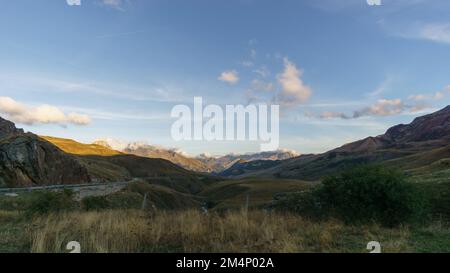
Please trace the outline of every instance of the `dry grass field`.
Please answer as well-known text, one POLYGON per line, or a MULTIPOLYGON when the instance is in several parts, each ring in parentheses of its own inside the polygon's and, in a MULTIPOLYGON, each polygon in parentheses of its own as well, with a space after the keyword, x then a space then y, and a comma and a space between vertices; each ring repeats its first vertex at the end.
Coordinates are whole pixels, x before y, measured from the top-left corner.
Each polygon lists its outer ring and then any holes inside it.
MULTIPOLYGON (((137 210, 110 210, 99 212, 78 212, 59 214, 52 214, 34 219, 28 233, 31 252, 67 252, 65 246, 70 241, 79 241, 83 252, 105 253, 126 252, 231 252, 235 253, 250 252, 288 253, 309 252, 368 252, 366 248, 367 242, 375 240, 381 243, 383 252, 409 252, 426 251, 426 242, 422 242, 417 234, 432 234, 434 241, 449 240, 449 230, 436 224, 418 231, 405 226, 388 230, 377 225, 357 226, 347 226, 337 221, 313 222, 294 215, 269 213, 260 210, 250 211, 231 211, 221 215, 213 213, 207 214, 195 210, 166 212, 162 211, 150 213, 137 210)), ((432 249, 432 251, 450 251, 450 245, 443 245, 441 249, 432 249)))

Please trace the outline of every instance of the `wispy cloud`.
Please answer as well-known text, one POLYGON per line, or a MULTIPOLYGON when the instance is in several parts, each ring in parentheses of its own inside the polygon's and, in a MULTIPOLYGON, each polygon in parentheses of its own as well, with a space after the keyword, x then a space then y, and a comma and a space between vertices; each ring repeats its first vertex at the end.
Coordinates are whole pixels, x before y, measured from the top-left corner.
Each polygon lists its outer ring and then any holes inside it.
POLYGON ((381 26, 385 28, 387 32, 394 36, 403 38, 408 39, 413 39, 424 40, 432 42, 446 44, 450 44, 450 22, 418 22, 410 23, 406 25, 389 24, 384 21, 380 22, 381 26))
POLYGON ((431 101, 436 100, 438 101, 443 99, 446 95, 450 95, 450 86, 448 86, 443 89, 443 90, 435 92, 436 93, 422 94, 418 94, 410 95, 407 100, 419 102, 427 101, 431 101))
POLYGON ((372 98, 376 98, 388 91, 391 86, 393 82, 393 77, 391 76, 386 76, 384 80, 379 85, 376 89, 371 92, 367 94, 367 97, 372 98))
POLYGON ((26 88, 33 88, 33 90, 45 90, 45 92, 66 93, 84 93, 87 95, 97 95, 112 98, 134 101, 176 102, 190 101, 191 98, 184 96, 181 91, 170 87, 170 93, 166 87, 157 85, 146 87, 142 87, 136 88, 128 86, 123 86, 119 83, 114 84, 99 82, 92 82, 88 80, 80 79, 73 79, 51 78, 44 75, 8 74, 0 74, 0 87, 5 88, 19 87, 26 88))
POLYGON ((123 121, 131 120, 140 121, 163 121, 168 122, 172 119, 168 113, 149 113, 138 111, 127 111, 123 110, 119 112, 115 112, 106 110, 89 108, 78 107, 68 106, 61 106, 61 110, 62 109, 69 112, 81 112, 85 113, 94 119, 110 120, 123 121))
POLYGON ((431 24, 427 24, 421 27, 418 31, 418 38, 424 39, 436 42, 450 44, 450 23, 433 23, 431 24))
POLYGON ((49 105, 42 105, 35 107, 28 106, 24 104, 20 103, 9 97, 0 97, 0 113, 4 115, 9 119, 15 122, 29 125, 38 124, 54 124, 65 125, 69 124, 80 125, 87 125, 91 123, 91 118, 87 115, 81 114, 73 112, 66 114, 57 107, 49 105))
POLYGON ((101 4, 105 6, 111 7, 115 9, 123 11, 124 10, 122 6, 123 5, 123 1, 121 0, 101 0, 101 4))
POLYGON ((407 113, 415 113, 431 108, 431 105, 425 102, 419 101, 412 103, 406 103, 401 99, 381 99, 369 106, 360 109, 355 111, 351 114, 340 112, 326 111, 318 114, 311 112, 306 112, 305 116, 310 118, 327 119, 346 119, 344 120, 357 119, 362 117, 379 116, 379 117, 392 116, 407 113))
POLYGON ((390 100, 386 99, 381 99, 374 104, 368 107, 361 110, 355 111, 353 115, 353 118, 358 118, 362 116, 389 116, 399 114, 403 112, 405 108, 405 106, 402 100, 400 99, 394 99, 390 100))

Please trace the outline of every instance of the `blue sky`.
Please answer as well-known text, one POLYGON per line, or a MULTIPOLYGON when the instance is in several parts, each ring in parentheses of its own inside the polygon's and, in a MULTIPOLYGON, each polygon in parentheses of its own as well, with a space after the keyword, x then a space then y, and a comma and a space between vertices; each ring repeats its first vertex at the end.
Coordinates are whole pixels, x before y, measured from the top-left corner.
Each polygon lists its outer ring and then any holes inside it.
POLYGON ((410 122, 414 117, 428 113, 450 104, 450 2, 445 0, 382 0, 382 6, 368 6, 365 0, 284 0, 280 1, 258 0, 90 0, 81 0, 81 6, 69 6, 65 0, 41 1, 1 1, 0 18, 0 115, 13 120, 21 127, 38 134, 72 138, 84 142, 106 137, 128 141, 143 141, 169 147, 177 147, 193 155, 205 152, 214 154, 257 152, 260 144, 252 142, 174 142, 170 136, 171 124, 170 111, 175 104, 192 104, 194 96, 202 96, 207 103, 222 104, 240 104, 275 101, 281 105, 280 147, 296 150, 301 153, 321 152, 370 135, 378 135, 394 124, 410 122), (297 93, 292 97, 283 96, 290 90, 297 93))

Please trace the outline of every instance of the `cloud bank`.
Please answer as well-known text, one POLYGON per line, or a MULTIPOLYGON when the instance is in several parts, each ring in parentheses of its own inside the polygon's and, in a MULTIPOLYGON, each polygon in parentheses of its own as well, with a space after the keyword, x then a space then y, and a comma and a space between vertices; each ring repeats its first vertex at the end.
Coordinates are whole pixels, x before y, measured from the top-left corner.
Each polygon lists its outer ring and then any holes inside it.
POLYGON ((18 102, 9 97, 0 97, 0 114, 4 115, 13 122, 27 124, 27 125, 42 124, 53 124, 66 125, 70 124, 82 126, 90 124, 91 120, 89 116, 73 112, 68 114, 66 114, 57 107, 49 105, 42 105, 35 107, 31 107, 18 102))

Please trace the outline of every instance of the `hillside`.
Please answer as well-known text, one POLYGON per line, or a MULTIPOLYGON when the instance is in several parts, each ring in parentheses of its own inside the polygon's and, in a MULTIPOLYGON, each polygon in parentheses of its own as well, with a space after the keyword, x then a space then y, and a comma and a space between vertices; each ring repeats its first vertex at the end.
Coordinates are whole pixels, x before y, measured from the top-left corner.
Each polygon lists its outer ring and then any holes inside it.
POLYGON ((101 145, 93 144, 83 144, 70 139, 66 139, 47 136, 40 136, 41 138, 46 140, 52 143, 65 152, 70 154, 81 155, 93 155, 108 156, 119 155, 123 153, 106 147, 101 145))
POLYGON ((218 174, 221 176, 226 177, 238 177, 246 175, 247 173, 251 173, 256 171, 263 170, 279 165, 283 161, 279 160, 259 160, 251 161, 239 160, 239 161, 233 164, 232 166, 218 174))
POLYGON ((53 137, 44 137, 64 151, 73 154, 88 171, 94 181, 126 181, 135 178, 142 178, 151 183, 167 186, 169 188, 176 189, 182 192, 193 193, 201 191, 206 185, 212 181, 216 181, 217 179, 191 171, 185 169, 167 160, 158 158, 148 158, 119 152, 107 147, 95 144, 84 144, 72 140, 53 137))
POLYGON ((21 129, 17 129, 12 122, 0 118, 0 187, 17 187, 59 184, 69 184, 88 183, 92 180, 86 168, 73 156, 65 153, 51 143, 46 141, 31 133, 26 133, 21 129))
POLYGON ((210 167, 209 167, 199 160, 195 158, 189 157, 184 155, 178 151, 173 149, 167 149, 160 147, 145 144, 141 145, 133 145, 129 144, 123 151, 124 153, 133 154, 139 156, 151 158, 161 158, 172 162, 186 169, 199 172, 203 172, 207 173, 212 171, 210 167))
POLYGON ((285 178, 290 178, 310 180, 315 180, 344 168, 365 163, 371 163, 384 164, 387 166, 397 166, 406 171, 412 171, 417 168, 421 168, 422 171, 428 171, 427 167, 440 160, 450 158, 450 105, 445 108, 432 114, 416 118, 409 124, 403 124, 395 126, 387 130, 385 134, 374 137, 369 137, 365 139, 344 145, 340 147, 322 154, 301 156, 296 158, 285 160, 280 164, 266 170, 259 170, 245 174, 244 176, 251 176, 285 178))

